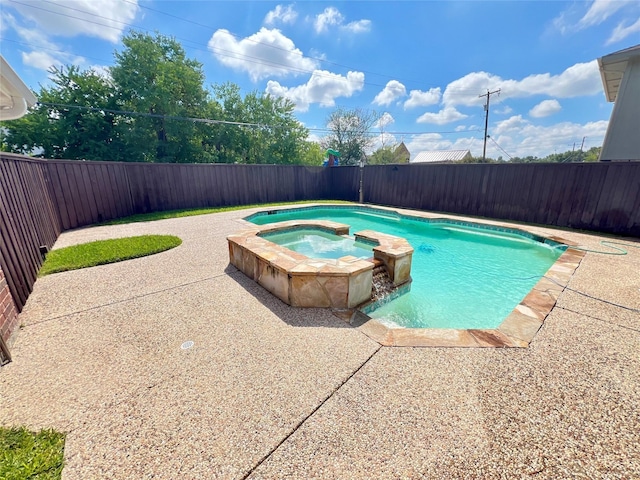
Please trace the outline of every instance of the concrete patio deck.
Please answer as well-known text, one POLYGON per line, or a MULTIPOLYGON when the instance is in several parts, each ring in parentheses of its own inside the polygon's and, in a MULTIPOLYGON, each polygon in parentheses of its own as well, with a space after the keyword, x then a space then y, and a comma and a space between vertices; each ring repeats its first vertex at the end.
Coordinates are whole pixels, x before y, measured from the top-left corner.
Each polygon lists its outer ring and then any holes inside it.
MULTIPOLYGON (((179 248, 144 258, 39 278, 20 319, 22 326, 12 350, 13 362, 0 369, 0 424, 4 426, 51 427, 67 432, 64 479, 221 478, 235 479, 318 478, 640 478, 640 248, 631 248, 626 257, 587 253, 568 286, 610 304, 566 289, 528 349, 490 349, 383 347, 326 310, 290 308, 229 264, 226 235, 239 231, 251 210, 117 226, 87 228, 63 233, 55 247, 101 239, 151 233, 176 234, 184 241, 179 248), (180 349, 187 340, 194 341, 193 349, 180 349)), ((561 236, 598 251, 601 236, 529 226, 532 233, 561 236)))

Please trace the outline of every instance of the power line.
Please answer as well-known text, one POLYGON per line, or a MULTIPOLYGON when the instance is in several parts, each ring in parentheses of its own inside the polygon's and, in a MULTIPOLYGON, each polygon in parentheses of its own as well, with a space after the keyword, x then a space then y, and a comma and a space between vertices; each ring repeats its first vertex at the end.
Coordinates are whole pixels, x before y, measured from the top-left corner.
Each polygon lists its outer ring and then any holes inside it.
MULTIPOLYGON (((215 124, 219 124, 245 127, 266 128, 287 128, 286 126, 258 123, 233 121, 225 120, 200 118, 196 117, 178 116, 121 110, 96 107, 90 107, 78 105, 64 104, 45 102, 38 102, 39 105, 60 109, 75 109, 99 112, 106 112, 114 114, 152 118, 161 118, 166 120, 189 121, 194 123, 215 124)), ((457 134, 462 132, 450 131, 434 131, 428 132, 425 131, 421 132, 384 132, 389 134, 396 135, 444 134, 457 134)), ((329 133, 333 130, 326 128, 312 128, 304 127, 309 131, 329 133)), ((367 135, 377 136, 377 132, 366 132, 367 135)), ((467 130, 470 131, 479 131, 477 130, 467 130)))
POLYGON ((494 139, 488 136, 487 138, 489 138, 503 153, 509 157, 509 159, 510 159, 514 158, 504 150, 494 139))
POLYGON ((487 133, 488 127, 489 109, 490 103, 490 99, 491 95, 500 93, 500 89, 490 92, 488 89, 486 94, 482 94, 477 97, 481 98, 487 96, 486 103, 484 107, 486 112, 485 121, 484 137, 483 158, 484 162, 486 158, 486 141, 488 137, 487 133))

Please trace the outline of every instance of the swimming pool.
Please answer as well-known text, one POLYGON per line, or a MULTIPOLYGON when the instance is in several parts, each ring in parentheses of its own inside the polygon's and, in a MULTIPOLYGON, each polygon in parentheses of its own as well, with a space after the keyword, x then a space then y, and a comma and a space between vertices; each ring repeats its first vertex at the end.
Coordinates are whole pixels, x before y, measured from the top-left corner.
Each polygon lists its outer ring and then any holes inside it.
POLYGON ((366 313, 384 324, 394 327, 456 329, 496 329, 513 310, 561 255, 566 246, 519 230, 444 219, 427 219, 402 215, 390 211, 368 207, 322 206, 260 212, 244 219, 258 225, 289 220, 330 220, 350 225, 352 233, 369 229, 405 238, 414 249, 412 272, 413 282, 410 291, 366 313))

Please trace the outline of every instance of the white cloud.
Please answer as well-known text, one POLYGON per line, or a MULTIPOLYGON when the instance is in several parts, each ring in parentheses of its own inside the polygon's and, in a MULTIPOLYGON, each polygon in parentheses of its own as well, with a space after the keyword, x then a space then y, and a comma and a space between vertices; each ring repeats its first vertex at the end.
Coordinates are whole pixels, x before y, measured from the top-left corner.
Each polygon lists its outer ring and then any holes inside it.
POLYGON ((410 90, 410 98, 405 101, 404 105, 404 109, 426 106, 434 105, 440 102, 441 94, 441 90, 438 86, 437 88, 432 88, 427 91, 415 90, 410 90))
POLYGON ((112 81, 110 67, 102 65, 93 65, 88 68, 91 70, 96 74, 106 80, 110 82, 112 81))
MULTIPOLYGON (((62 53, 54 55, 41 51, 32 51, 30 52, 21 52, 21 56, 23 64, 38 69, 47 71, 50 67, 60 67, 71 64, 83 67, 87 62, 83 57, 62 53)), ((103 73, 99 71, 95 72, 99 74, 103 73)), ((95 70, 95 66, 91 68, 95 70)))
POLYGON ((264 24, 269 25, 275 25, 276 23, 289 24, 293 24, 297 18, 298 14, 294 9, 293 5, 284 6, 282 5, 277 5, 275 9, 267 13, 264 20, 264 24))
POLYGON ((520 132, 520 138, 512 139, 513 145, 507 141, 506 146, 498 137, 498 143, 512 155, 523 156, 531 155, 541 157, 545 156, 556 151, 561 152, 569 150, 572 143, 579 141, 584 137, 589 139, 588 145, 601 145, 608 125, 607 121, 588 122, 584 125, 566 122, 547 127, 529 125, 520 132))
POLYGON ((559 112, 562 108, 559 102, 554 99, 549 100, 545 100, 536 105, 529 111, 529 116, 536 118, 540 118, 549 116, 559 112))
POLYGON ((367 19, 361 19, 363 20, 354 21, 347 24, 348 25, 341 26, 341 29, 355 34, 369 32, 371 29, 371 21, 367 19))
POLYGON ((493 133, 499 135, 511 131, 517 131, 528 125, 527 121, 523 119, 521 115, 516 115, 505 120, 498 122, 493 130, 493 133))
POLYGON ((636 23, 631 23, 636 17, 633 13, 634 7, 637 13, 640 3, 636 0, 593 0, 585 13, 583 6, 585 2, 575 2, 554 19, 552 23, 555 28, 563 34, 574 33, 592 27, 599 25, 612 18, 617 14, 618 19, 622 19, 617 25, 606 42, 607 45, 617 42, 640 30, 640 18, 636 23), (618 13, 623 9, 625 13, 618 13))
POLYGON ((59 66, 64 65, 64 62, 52 56, 47 53, 43 52, 31 51, 33 52, 23 52, 21 53, 23 64, 33 67, 37 69, 45 70, 49 69, 52 65, 59 66))
POLYGON ((454 122, 468 117, 468 115, 463 114, 455 109, 455 107, 450 106, 446 106, 445 108, 436 113, 428 112, 420 116, 417 120, 418 123, 431 123, 441 125, 454 122))
POLYGON ((239 41, 228 31, 224 29, 217 30, 210 39, 208 45, 209 49, 221 63, 235 70, 247 72, 254 82, 267 77, 283 77, 291 75, 297 75, 311 71, 318 65, 316 61, 305 57, 292 41, 277 29, 268 29, 263 27, 260 31, 239 41))
POLYGON ((316 16, 314 23, 314 28, 317 34, 323 33, 329 31, 333 27, 339 28, 340 30, 355 34, 368 32, 371 28, 371 20, 363 19, 344 24, 345 18, 336 7, 327 7, 324 11, 316 16))
POLYGON ((492 110, 492 113, 494 113, 502 115, 507 115, 512 113, 513 111, 514 110, 510 107, 506 105, 501 108, 494 110, 492 110))
POLYGON ((325 107, 330 107, 335 106, 335 99, 339 97, 351 97, 355 92, 363 90, 365 74, 361 72, 348 72, 347 77, 326 71, 316 70, 306 84, 301 85, 294 87, 288 87, 282 86, 279 82, 271 80, 267 82, 266 93, 276 96, 288 98, 296 104, 296 110, 301 111, 307 111, 311 103, 317 103, 325 107))
POLYGON ((608 40, 606 42, 606 46, 620 41, 637 32, 640 32, 640 17, 636 22, 627 26, 624 26, 624 23, 621 23, 616 26, 608 40))
POLYGON ((378 105, 387 106, 397 99, 401 97, 406 96, 406 89, 404 85, 398 81, 392 80, 387 83, 385 87, 381 92, 377 94, 373 101, 373 103, 378 105))
POLYGON ((395 146, 399 143, 397 138, 393 135, 386 132, 384 132, 379 135, 373 138, 371 145, 365 152, 368 156, 369 155, 383 147, 395 146))
POLYGON ((456 133, 457 132, 464 131, 466 130, 466 126, 462 125, 460 125, 455 128, 456 133))
MULTIPOLYGON (((555 152, 564 152, 571 149, 574 143, 578 146, 584 137, 586 137, 584 150, 601 145, 607 128, 608 121, 600 121, 583 124, 564 122, 549 126, 540 126, 523 119, 518 115, 499 123, 497 127, 489 130, 490 138, 487 143, 487 156, 496 159, 501 156, 507 160, 507 155, 497 147, 496 143, 510 155, 522 157, 530 156, 543 157, 555 152)), ((483 142, 481 131, 472 136, 467 132, 460 132, 458 138, 444 137, 440 134, 434 133, 415 135, 405 142, 413 157, 421 151, 428 150, 469 149, 473 155, 478 156, 482 154, 483 142)), ((474 126, 468 129, 473 130, 474 126)))
MULTIPOLYGON (((563 152, 569 150, 574 142, 580 142, 584 136, 589 140, 585 143, 585 148, 601 145, 609 122, 603 121, 589 122, 583 125, 571 122, 563 122, 549 126, 535 125, 518 115, 498 123, 496 127, 489 131, 492 138, 506 151, 512 156, 518 156, 522 157, 531 156, 543 157, 555 152, 563 152)), ((495 158, 500 155, 505 156, 490 140, 487 145, 488 155, 495 158)))
MULTIPOLYGON (((443 95, 443 104, 448 105, 464 105, 469 106, 485 104, 485 98, 477 96, 488 90, 500 89, 500 99, 545 95, 561 98, 566 98, 596 94, 601 92, 602 88, 600 75, 596 59, 587 63, 578 63, 568 68, 558 75, 552 75, 548 73, 530 75, 521 80, 505 80, 498 76, 485 72, 474 72, 452 82, 447 86, 443 95)), ((494 95, 492 102, 497 100, 494 95)))
POLYGON ((581 29, 600 24, 607 19, 617 11, 626 6, 625 4, 634 3, 638 0, 618 0, 614 1, 608 0, 594 0, 589 9, 579 21, 577 26, 581 29))
POLYGON ((12 15, 3 11, 1 15, 3 28, 15 30, 19 37, 26 42, 32 44, 38 44, 39 47, 47 49, 58 49, 57 45, 49 40, 46 34, 43 33, 40 29, 28 28, 24 26, 12 15))
POLYGON ((395 120, 392 115, 388 112, 384 112, 380 117, 376 123, 375 122, 374 128, 383 129, 392 124, 396 121, 395 120))
POLYGON ((37 29, 32 29, 22 26, 16 18, 8 13, 2 11, 1 18, 3 28, 7 29, 13 29, 22 40, 39 48, 28 52, 21 51, 22 62, 28 66, 46 71, 52 66, 60 66, 69 64, 73 64, 81 66, 85 64, 85 58, 76 56, 69 52, 64 52, 65 48, 49 40, 43 32, 37 29))
POLYGON ((48 0, 45 4, 38 0, 23 0, 19 3, 10 3, 11 7, 17 10, 21 16, 36 24, 37 29, 49 35, 72 37, 83 35, 100 38, 114 43, 118 42, 123 31, 127 26, 126 24, 134 20, 138 11, 137 0, 130 2, 123 2, 119 0, 48 0))
POLYGON ((327 7, 323 12, 317 15, 314 24, 314 26, 316 33, 320 33, 324 32, 328 30, 330 26, 335 26, 339 25, 343 23, 344 19, 343 15, 334 7, 327 7))
POLYGON ((456 139, 448 139, 437 133, 427 133, 423 134, 415 135, 408 141, 404 141, 411 155, 412 160, 418 153, 423 151, 444 150, 470 150, 472 155, 477 154, 477 150, 481 152, 482 144, 476 137, 460 137, 456 139))

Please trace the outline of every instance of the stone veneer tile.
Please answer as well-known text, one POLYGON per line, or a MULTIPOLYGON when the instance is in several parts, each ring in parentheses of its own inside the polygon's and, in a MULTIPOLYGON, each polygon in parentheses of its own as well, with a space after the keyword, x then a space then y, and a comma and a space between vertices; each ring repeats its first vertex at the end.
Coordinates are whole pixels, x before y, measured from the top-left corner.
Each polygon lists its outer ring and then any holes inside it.
POLYGON ((498 328, 499 331, 512 338, 516 338, 525 342, 530 343, 544 322, 536 317, 529 316, 516 311, 511 313, 498 328))
POLYGON ((557 294, 561 293, 564 289, 564 287, 554 282, 547 278, 541 278, 536 284, 533 288, 533 290, 537 290, 549 293, 550 294, 557 294))
POLYGON ((329 306, 333 308, 349 308, 348 301, 350 283, 348 276, 329 276, 327 277, 317 277, 317 282, 321 287, 329 301, 329 306))
POLYGON ((392 328, 390 329, 376 320, 370 320, 357 328, 363 333, 373 340, 384 346, 393 346, 392 328))
POLYGON ((369 269, 349 277, 347 308, 354 308, 369 300, 371 296, 372 287, 373 269, 369 269))
POLYGON ((546 316, 551 310, 555 306, 556 300, 551 294, 538 290, 533 290, 522 300, 521 304, 545 315, 546 316))
POLYGON ((515 311, 532 318, 535 318, 542 322, 546 317, 547 315, 526 306, 522 304, 517 305, 514 311, 515 311))
POLYGON ((393 282, 397 285, 402 284, 406 282, 410 279, 411 266, 412 260, 412 252, 406 256, 401 257, 396 259, 394 269, 393 278, 393 282))
POLYGON ((391 332, 394 346, 405 346, 409 347, 420 346, 459 347, 478 347, 478 344, 474 337, 466 330, 456 329, 392 329, 391 332))
POLYGON ((491 329, 469 329, 468 331, 475 339, 481 347, 527 347, 529 342, 525 342, 516 338, 513 338, 497 330, 491 329))
POLYGON ((292 275, 290 279, 290 296, 289 301, 290 305, 298 307, 331 307, 331 301, 325 289, 319 284, 318 279, 315 275, 292 275))
POLYGON ((308 274, 312 273, 314 274, 319 271, 319 267, 312 266, 305 262, 303 263, 299 263, 289 270, 289 273, 299 275, 308 274))
POLYGON ((289 303, 289 288, 288 275, 280 271, 264 261, 259 259, 256 271, 257 276, 256 281, 266 289, 286 303, 289 303))

